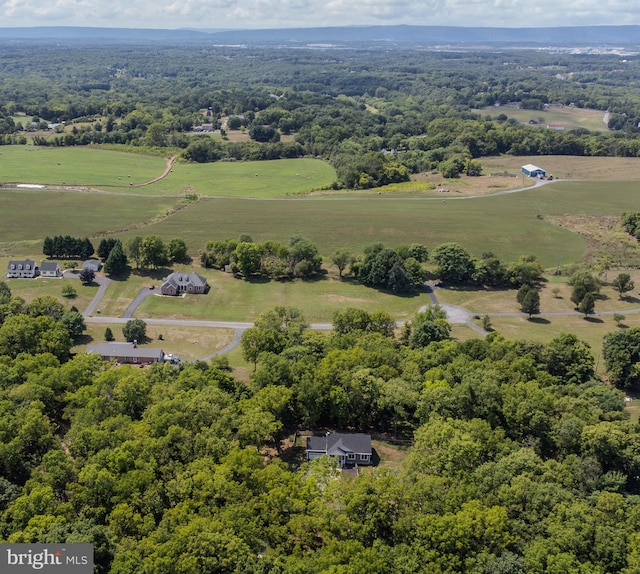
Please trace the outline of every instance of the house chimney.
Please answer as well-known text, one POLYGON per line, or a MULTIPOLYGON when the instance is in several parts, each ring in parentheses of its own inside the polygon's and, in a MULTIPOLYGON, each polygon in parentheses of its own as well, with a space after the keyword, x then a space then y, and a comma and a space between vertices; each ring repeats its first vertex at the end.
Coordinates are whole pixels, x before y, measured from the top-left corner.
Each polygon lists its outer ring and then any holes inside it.
POLYGON ((133 343, 133 348, 137 348, 138 345, 137 340, 134 340, 133 343))

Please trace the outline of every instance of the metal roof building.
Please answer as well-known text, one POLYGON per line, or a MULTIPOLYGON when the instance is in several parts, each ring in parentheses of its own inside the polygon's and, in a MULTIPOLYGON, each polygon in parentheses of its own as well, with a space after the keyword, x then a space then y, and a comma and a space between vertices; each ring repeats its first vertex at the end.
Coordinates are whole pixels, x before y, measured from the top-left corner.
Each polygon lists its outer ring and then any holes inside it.
POLYGON ((543 169, 533 164, 526 164, 521 167, 521 172, 530 177, 545 177, 547 172, 543 169))

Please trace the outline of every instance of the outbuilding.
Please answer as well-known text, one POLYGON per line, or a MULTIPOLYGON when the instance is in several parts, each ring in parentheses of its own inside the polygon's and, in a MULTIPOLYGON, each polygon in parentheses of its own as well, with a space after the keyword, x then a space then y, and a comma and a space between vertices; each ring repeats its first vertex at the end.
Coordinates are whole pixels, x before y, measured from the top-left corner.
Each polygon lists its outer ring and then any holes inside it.
POLYGON ((538 178, 542 178, 546 177, 546 171, 543 169, 533 164, 526 164, 521 167, 522 173, 529 177, 538 178))

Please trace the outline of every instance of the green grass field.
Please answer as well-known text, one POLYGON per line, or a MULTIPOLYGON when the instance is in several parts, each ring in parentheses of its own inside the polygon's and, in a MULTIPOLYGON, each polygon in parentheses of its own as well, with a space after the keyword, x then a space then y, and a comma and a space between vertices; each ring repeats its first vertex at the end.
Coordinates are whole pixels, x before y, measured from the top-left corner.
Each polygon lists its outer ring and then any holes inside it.
POLYGON ((332 166, 326 162, 307 158, 256 162, 220 162, 205 164, 175 163, 172 171, 166 178, 147 187, 150 192, 163 194, 167 193, 174 194, 189 192, 210 196, 266 198, 271 197, 306 194, 313 189, 329 185, 335 180, 336 174, 332 166))
MULTIPOLYGON (((0 193, 0 255, 11 256, 29 256, 36 259, 42 258, 41 243, 45 236, 64 235, 96 237, 144 224, 172 209, 178 200, 174 198, 164 198, 110 195, 112 194, 49 191, 28 189, 12 190, 2 189, 0 193)), ((93 241, 94 247, 98 247, 99 239, 93 241)), ((142 234, 151 233, 143 230, 142 234)))
MULTIPOLYGON (((578 235, 538 218, 538 214, 582 212, 588 208, 593 212, 619 213, 636 205, 634 185, 623 188, 617 193, 603 194, 602 185, 578 189, 559 185, 510 195, 473 199, 447 200, 376 195, 354 198, 345 195, 310 199, 253 201, 241 199, 210 199, 201 201, 147 228, 148 232, 168 238, 182 236, 194 254, 208 241, 239 237, 242 233, 249 233, 254 241, 276 240, 286 243, 292 235, 300 234, 314 242, 324 256, 328 256, 336 249, 345 246, 360 253, 366 245, 377 242, 393 246, 405 243, 422 243, 431 247, 447 241, 457 241, 478 256, 484 251, 491 251, 504 260, 515 260, 519 255, 533 253, 548 267, 580 260, 585 250, 584 240, 578 235)), ((121 234, 124 239, 134 232, 121 234)))
POLYGON ((534 110, 520 109, 510 106, 505 106, 497 107, 492 106, 476 111, 484 115, 488 114, 495 118, 497 115, 504 114, 509 118, 513 118, 522 123, 528 124, 530 120, 536 121, 540 127, 546 129, 546 125, 553 124, 564 126, 566 130, 581 128, 585 128, 591 131, 608 132, 609 130, 603 120, 604 112, 597 110, 565 106, 561 108, 551 108, 544 110, 534 110))
POLYGON ((142 183, 159 176, 166 166, 166 160, 159 157, 86 147, 52 148, 44 148, 28 146, 3 146, 0 152, 0 182, 10 182, 57 185, 78 185, 92 187, 112 187, 130 191, 130 184, 142 183))
POLYGON ((0 183, 19 183, 61 186, 80 186, 113 192, 143 195, 182 195, 192 193, 213 196, 242 197, 270 197, 306 194, 314 189, 329 185, 335 180, 335 170, 326 162, 310 158, 257 162, 221 162, 206 164, 175 163, 171 172, 162 180, 148 185, 139 186, 161 176, 166 167, 166 159, 155 156, 85 147, 55 148, 44 148, 28 146, 4 146, 0 154, 0 183))
MULTIPOLYGON (((183 297, 169 297, 153 296, 146 299, 135 313, 138 318, 186 318, 202 320, 241 321, 253 321, 261 313, 278 305, 299 307, 308 322, 331 322, 334 311, 351 307, 357 307, 371 311, 385 309, 397 320, 407 320, 422 306, 429 302, 426 294, 403 297, 386 294, 351 281, 340 281, 331 275, 312 281, 290 281, 248 282, 219 271, 196 269, 200 273, 208 277, 210 291, 204 295, 190 295, 183 297)), ((151 283, 158 285, 159 281, 132 275, 128 281, 111 283, 96 315, 111 316, 121 316, 141 288, 151 283)))
POLYGON ((547 268, 580 260, 586 250, 582 236, 544 220, 546 216, 580 215, 619 216, 622 212, 637 209, 637 184, 630 182, 562 182, 514 194, 468 199, 406 197, 390 194, 351 197, 347 195, 297 199, 265 200, 206 198, 173 212, 179 201, 175 198, 126 196, 96 193, 59 192, 29 189, 0 191, 0 254, 38 256, 41 239, 47 235, 68 234, 98 238, 109 233, 121 238, 155 233, 168 240, 173 237, 184 237, 194 258, 207 241, 238 237, 241 233, 249 233, 255 241, 276 240, 286 243, 291 236, 301 234, 315 243, 325 257, 339 247, 347 246, 357 253, 368 244, 379 241, 389 245, 415 242, 433 246, 448 241, 457 241, 476 255, 489 250, 505 261, 515 260, 520 254, 535 254, 547 268), (29 218, 15 217, 29 205, 29 218), (171 210, 171 216, 161 217, 171 210))

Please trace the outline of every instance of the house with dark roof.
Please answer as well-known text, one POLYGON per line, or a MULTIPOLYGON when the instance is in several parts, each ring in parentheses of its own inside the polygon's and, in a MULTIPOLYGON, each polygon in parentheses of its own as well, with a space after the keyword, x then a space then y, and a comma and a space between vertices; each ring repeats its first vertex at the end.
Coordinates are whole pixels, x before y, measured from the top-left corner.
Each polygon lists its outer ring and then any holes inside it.
POLYGON ((136 342, 109 342, 97 344, 88 348, 86 353, 92 353, 100 355, 103 360, 114 360, 121 364, 150 364, 164 361, 164 353, 161 349, 157 348, 139 347, 136 342))
POLYGON ((318 437, 313 436, 307 437, 306 444, 306 457, 308 461, 323 456, 331 456, 336 457, 340 468, 351 467, 358 465, 370 465, 372 455, 371 436, 367 434, 357 433, 350 434, 336 433, 329 433, 324 436, 318 437))
POLYGON ((84 261, 82 265, 82 270, 89 270, 94 272, 95 273, 99 271, 102 267, 103 266, 101 261, 97 259, 89 259, 85 261, 84 261))
POLYGON ((9 278, 33 278, 37 276, 39 272, 38 265, 33 261, 29 259, 23 260, 10 260, 7 266, 6 277, 9 278))
POLYGON ((58 263, 54 262, 43 261, 39 267, 39 272, 42 277, 62 277, 62 272, 58 263))
POLYGON ((208 283, 206 278, 194 272, 190 273, 186 273, 174 272, 164 279, 160 289, 162 295, 178 295, 182 293, 197 293, 201 294, 206 292, 208 288, 208 283))

